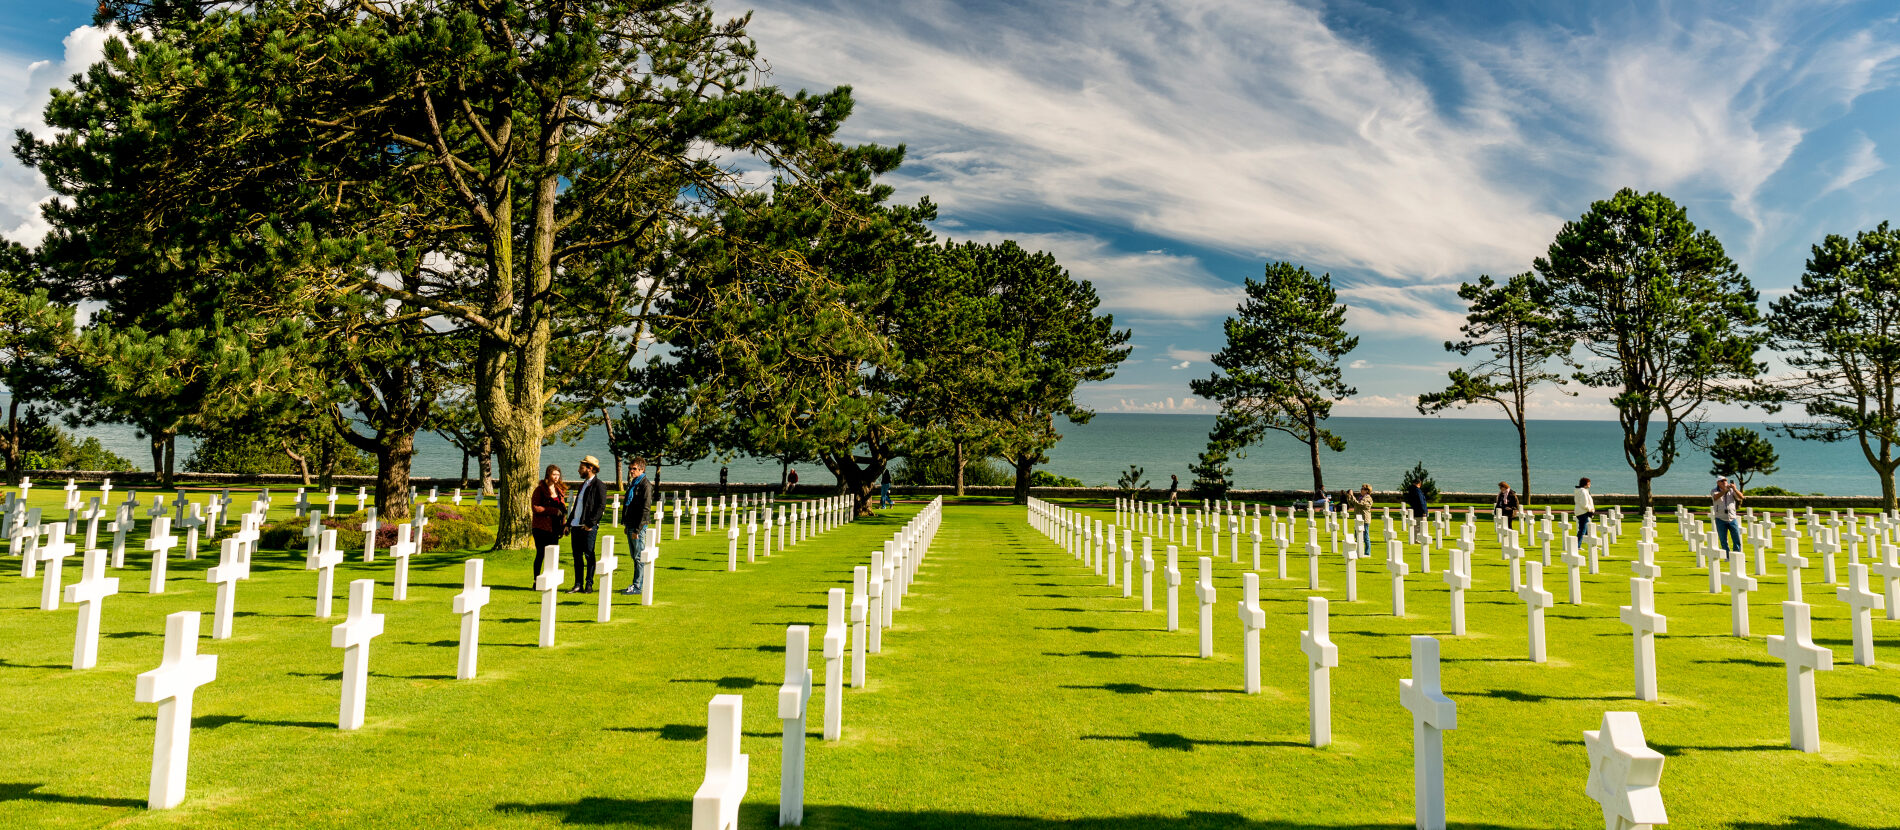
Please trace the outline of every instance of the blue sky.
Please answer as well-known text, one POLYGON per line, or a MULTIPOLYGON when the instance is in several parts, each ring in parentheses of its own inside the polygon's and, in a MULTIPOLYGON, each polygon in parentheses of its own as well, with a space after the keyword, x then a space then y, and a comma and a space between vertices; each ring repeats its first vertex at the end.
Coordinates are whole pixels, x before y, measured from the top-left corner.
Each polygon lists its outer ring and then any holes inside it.
MULTIPOLYGON (((859 103, 846 138, 909 145, 910 161, 895 179, 905 197, 929 195, 940 204, 943 236, 989 240, 1008 238, 1056 253, 1076 276, 1092 280, 1138 347, 1115 380, 1082 392, 1102 411, 1206 411, 1186 390, 1189 378, 1205 375, 1242 280, 1273 258, 1333 273, 1362 341, 1347 376, 1361 391, 1338 414, 1409 414, 1411 396, 1438 386, 1453 362, 1440 346, 1461 321, 1454 290, 1465 279, 1525 271, 1562 223, 1623 186, 1667 192, 1717 235, 1767 298, 1793 283, 1813 242, 1899 217, 1900 176, 1886 162, 1900 147, 1900 8, 1889 2, 1642 3, 1098 2, 773 2, 716 4, 717 9, 754 12, 752 30, 783 87, 853 86, 859 103)), ((34 128, 46 89, 99 54, 87 0, 0 2, 0 128, 34 128)), ((0 162, 0 233, 28 242, 40 230, 32 209, 46 191, 9 156, 0 162)), ((1534 417, 1608 417, 1601 396, 1542 398, 1534 417)))

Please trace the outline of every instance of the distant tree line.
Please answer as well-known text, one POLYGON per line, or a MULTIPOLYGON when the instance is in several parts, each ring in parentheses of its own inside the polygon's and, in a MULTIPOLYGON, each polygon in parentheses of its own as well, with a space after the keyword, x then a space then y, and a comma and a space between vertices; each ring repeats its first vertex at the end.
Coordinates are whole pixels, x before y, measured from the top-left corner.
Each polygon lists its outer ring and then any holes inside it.
MULTIPOLYGON (((1459 339, 1443 347, 1474 362, 1449 372, 1446 388, 1417 396, 1417 408, 1423 415, 1482 404, 1499 408, 1517 431, 1522 492, 1532 492, 1528 411, 1539 386, 1570 394, 1570 384, 1606 392, 1622 426, 1621 456, 1635 475, 1642 504, 1651 504, 1654 486, 1693 445, 1711 450, 1718 472, 1743 479, 1775 471, 1774 448, 1752 430, 1711 432, 1706 426, 1710 405, 1732 403, 1778 412, 1790 408, 1806 417, 1778 425, 1777 432, 1795 439, 1856 442, 1880 481, 1883 504, 1895 508, 1900 423, 1900 235, 1885 223, 1852 236, 1830 235, 1814 246, 1796 288, 1763 308, 1758 293, 1713 234, 1692 224, 1685 210, 1663 194, 1623 189, 1565 225, 1530 270, 1502 281, 1485 274, 1459 288, 1468 309, 1459 339), (1772 375, 1764 358, 1774 355, 1794 371, 1772 375)), ((1191 385, 1196 394, 1218 403, 1221 412, 1193 472, 1197 489, 1219 493, 1231 485, 1231 459, 1276 430, 1308 446, 1314 490, 1324 490, 1321 450, 1342 451, 1346 442, 1323 426, 1334 403, 1355 393, 1342 382, 1339 361, 1356 347, 1330 276, 1276 261, 1247 283, 1245 301, 1225 324, 1226 346, 1211 359, 1217 371, 1191 385)))

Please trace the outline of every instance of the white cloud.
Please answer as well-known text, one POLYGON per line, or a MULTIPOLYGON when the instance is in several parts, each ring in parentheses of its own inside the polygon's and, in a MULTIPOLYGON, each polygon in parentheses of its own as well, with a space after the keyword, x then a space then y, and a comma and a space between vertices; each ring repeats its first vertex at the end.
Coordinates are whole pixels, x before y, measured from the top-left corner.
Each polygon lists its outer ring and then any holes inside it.
POLYGON ((1219 410, 1216 406, 1202 399, 1190 396, 1181 398, 1167 397, 1155 399, 1139 399, 1121 398, 1111 404, 1097 406, 1098 411, 1129 413, 1167 413, 1214 414, 1219 410))
POLYGON ((1356 359, 1347 364, 1346 368, 1356 370, 1369 368, 1372 365, 1363 359, 1356 359))
POLYGON ((1886 165, 1878 156, 1876 143, 1863 133, 1858 133, 1855 147, 1847 156, 1840 170, 1824 190, 1823 194, 1842 190, 1884 169, 1886 165))
MULTIPOLYGON (((21 56, 0 54, 0 135, 10 148, 15 129, 25 129, 43 135, 46 129, 41 116, 54 88, 70 86, 69 79, 103 58, 105 44, 112 35, 106 30, 85 25, 70 32, 62 41, 62 59, 29 61, 21 56)), ((10 151, 0 154, 0 236, 28 245, 36 245, 49 228, 40 214, 39 206, 52 195, 38 172, 20 164, 10 151)))
MULTIPOLYGON (((1245 292, 1240 288, 1223 282, 1206 270, 1197 258, 1154 251, 1132 253, 1114 250, 1106 239, 1084 233, 1009 233, 988 231, 957 235, 958 239, 990 243, 1011 239, 1026 249, 1049 252, 1076 278, 1092 282, 1105 310, 1134 319, 1190 320, 1231 314, 1245 292)), ((1166 354, 1174 360, 1205 359, 1206 352, 1191 352, 1199 358, 1180 356, 1171 348, 1166 354)))
POLYGON ((1191 361, 1182 360, 1184 361, 1171 365, 1171 370, 1181 370, 1186 369, 1191 365, 1191 361))

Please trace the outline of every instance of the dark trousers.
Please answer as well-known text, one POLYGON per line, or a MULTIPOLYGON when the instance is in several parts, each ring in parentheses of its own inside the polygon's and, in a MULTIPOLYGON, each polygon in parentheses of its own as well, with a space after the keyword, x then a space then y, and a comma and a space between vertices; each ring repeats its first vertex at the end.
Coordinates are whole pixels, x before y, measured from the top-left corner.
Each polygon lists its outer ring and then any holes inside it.
POLYGON ((543 569, 547 546, 556 546, 555 559, 558 563, 558 549, 560 534, 558 530, 546 530, 534 529, 532 533, 535 547, 533 570, 534 577, 538 577, 543 569))
POLYGON ((575 572, 572 583, 585 591, 593 586, 594 569, 596 562, 596 542, 597 530, 580 527, 572 527, 569 533, 575 572))

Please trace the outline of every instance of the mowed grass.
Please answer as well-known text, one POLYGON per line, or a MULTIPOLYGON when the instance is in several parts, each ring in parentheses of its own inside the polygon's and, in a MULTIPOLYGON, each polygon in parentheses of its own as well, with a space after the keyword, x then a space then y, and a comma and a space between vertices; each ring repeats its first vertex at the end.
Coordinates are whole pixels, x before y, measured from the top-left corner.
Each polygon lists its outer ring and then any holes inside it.
MULTIPOLYGON (((1411 716, 1398 705, 1398 679, 1410 676, 1408 634, 1440 636, 1445 690, 1459 705, 1459 729, 1446 735, 1449 817, 1458 827, 1583 828, 1602 826, 1600 808, 1583 794, 1588 762, 1580 738, 1608 710, 1639 711, 1650 743, 1669 756, 1662 783, 1673 826, 1866 828, 1900 826, 1900 674, 1900 623, 1876 620, 1882 666, 1853 667, 1845 611, 1814 568, 1806 572, 1817 642, 1835 649, 1836 670, 1818 675, 1823 753, 1788 750, 1784 668, 1767 654, 1762 635, 1779 632, 1784 583, 1776 565, 1753 599, 1753 638, 1730 638, 1727 595, 1713 595, 1667 521, 1657 604, 1671 631, 1657 642, 1662 702, 1632 700, 1630 633, 1615 617, 1626 598, 1633 532, 1585 583, 1583 607, 1567 606, 1561 568, 1550 574, 1549 664, 1527 662, 1525 614, 1485 525, 1467 604, 1469 636, 1450 638, 1442 553, 1430 573, 1408 576, 1406 618, 1392 618, 1384 568, 1361 562, 1359 602, 1344 602, 1342 561, 1326 555, 1319 594, 1333 600, 1335 745, 1306 747, 1305 556, 1294 553, 1279 581, 1270 544, 1262 559, 1263 695, 1243 695, 1236 602, 1251 555, 1217 561, 1216 657, 1198 660, 1192 541, 1182 555, 1181 631, 1164 632, 1164 548, 1157 538, 1155 612, 1128 598, 1028 527, 1021 507, 953 503, 917 583, 869 666, 868 687, 844 692, 844 741, 819 741, 821 691, 809 722, 806 827, 1254 828, 1411 826, 1411 716)), ((813 668, 821 680, 825 594, 919 507, 908 504, 747 565, 727 574, 723 532, 675 540, 666 525, 654 607, 623 599, 611 624, 594 624, 594 598, 563 595, 557 647, 534 648, 538 608, 525 551, 485 555, 495 598, 485 613, 480 679, 453 680, 458 619, 450 610, 467 552, 415 559, 409 600, 389 601, 390 561, 363 564, 355 551, 337 575, 337 619, 313 620, 314 573, 302 571, 302 553, 264 553, 239 593, 235 640, 199 644, 220 659, 218 680, 198 690, 188 798, 175 811, 144 811, 155 706, 133 702, 133 676, 158 664, 165 614, 211 610, 210 551, 193 563, 174 555, 168 592, 148 597, 144 554, 131 552, 118 596, 107 599, 99 668, 69 669, 75 608, 38 612, 39 580, 20 580, 17 558, 0 561, 0 827, 178 824, 191 827, 686 826, 703 767, 706 706, 713 694, 743 694, 751 772, 744 826, 776 826, 780 732, 775 710, 786 624, 812 624, 813 668), (376 578, 388 632, 372 646, 367 726, 356 733, 336 731, 341 652, 328 645, 351 579, 376 578)))

